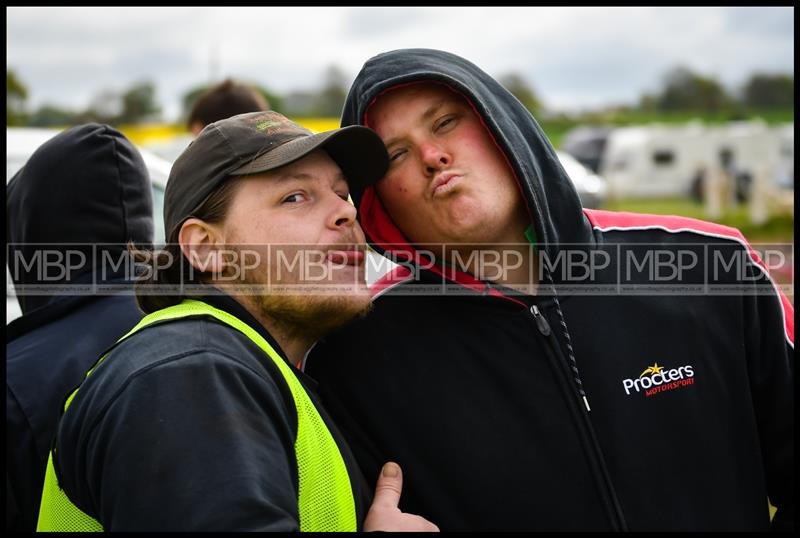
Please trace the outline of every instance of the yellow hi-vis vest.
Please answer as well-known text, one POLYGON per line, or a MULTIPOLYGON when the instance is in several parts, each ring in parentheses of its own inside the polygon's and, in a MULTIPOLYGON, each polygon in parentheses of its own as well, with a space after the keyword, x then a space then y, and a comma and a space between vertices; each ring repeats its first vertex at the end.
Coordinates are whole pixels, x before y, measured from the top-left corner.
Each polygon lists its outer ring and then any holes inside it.
MULTIPOLYGON (((180 304, 157 311, 146 316, 118 342, 154 323, 194 316, 211 316, 243 333, 259 346, 280 371, 289 387, 297 410, 297 433, 295 449, 299 480, 298 506, 301 531, 357 531, 355 504, 349 475, 338 447, 311 400, 292 370, 263 337, 248 325, 228 313, 196 300, 185 300, 180 304)), ((75 506, 59 486, 53 464, 54 447, 49 456, 38 522, 37 531, 104 531, 102 525, 75 506)), ((65 412, 79 389, 75 389, 64 404, 65 412)), ((87 378, 98 364, 105 359, 106 353, 87 374, 87 378)))

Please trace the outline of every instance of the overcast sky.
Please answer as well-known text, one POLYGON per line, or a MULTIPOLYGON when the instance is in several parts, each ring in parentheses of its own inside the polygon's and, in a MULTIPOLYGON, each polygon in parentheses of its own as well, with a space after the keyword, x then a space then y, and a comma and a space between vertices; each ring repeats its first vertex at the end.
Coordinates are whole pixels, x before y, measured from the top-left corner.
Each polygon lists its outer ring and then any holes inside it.
POLYGON ((522 75, 551 110, 575 111, 615 103, 634 103, 643 92, 657 89, 667 69, 682 64, 703 75, 714 76, 729 88, 737 88, 754 72, 794 74, 794 7, 629 8, 453 7, 413 8, 278 7, 112 8, 11 8, 7 9, 7 64, 29 89, 29 110, 46 103, 83 110, 101 90, 122 90, 139 81, 153 80, 166 120, 177 119, 182 94, 192 88, 226 76, 255 81, 278 93, 320 87, 326 67, 335 64, 345 71, 350 82, 367 59, 379 53, 399 48, 424 47, 446 50, 466 57, 496 77, 513 71, 522 75))

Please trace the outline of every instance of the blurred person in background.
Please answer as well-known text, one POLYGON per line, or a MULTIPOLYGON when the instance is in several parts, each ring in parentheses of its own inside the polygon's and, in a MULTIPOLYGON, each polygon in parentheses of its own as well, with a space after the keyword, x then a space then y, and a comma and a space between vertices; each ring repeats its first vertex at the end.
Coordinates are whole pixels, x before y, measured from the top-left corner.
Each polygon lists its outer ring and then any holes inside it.
POLYGON ((350 186, 379 179, 388 166, 385 147, 372 130, 356 126, 315 135, 275 112, 255 112, 221 120, 206 127, 173 164, 165 194, 164 217, 168 240, 165 250, 137 252, 148 269, 135 289, 141 308, 149 314, 98 361, 81 385, 68 399, 50 456, 38 523, 38 530, 266 531, 373 530, 438 530, 430 522, 397 509, 404 477, 396 464, 385 463, 373 497, 351 453, 314 394, 315 383, 296 367, 318 337, 368 310, 371 298, 364 282, 364 238, 348 196, 350 186), (295 253, 306 254, 325 280, 303 276, 312 270, 295 253))
POLYGON ((40 146, 7 185, 7 241, 8 265, 23 315, 7 325, 6 375, 7 379, 7 530, 35 531, 48 454, 65 395, 80 383, 99 354, 135 325, 142 316, 132 292, 133 279, 125 260, 128 240, 145 245, 153 242, 152 196, 147 169, 137 149, 119 132, 107 125, 85 124, 64 131, 40 146), (96 294, 92 285, 99 282, 117 289, 116 293, 96 294))
POLYGON ((345 103, 341 125, 368 125, 377 131, 389 151, 390 168, 379 182, 351 190, 369 244, 401 265, 376 284, 373 312, 318 341, 306 360, 306 371, 319 381, 323 401, 348 440, 368 480, 377 476, 384 461, 397 461, 407 474, 401 508, 436 522, 444 530, 781 530, 794 529, 794 315, 792 306, 774 284, 765 266, 738 230, 693 219, 584 209, 548 138, 526 108, 493 78, 464 58, 431 49, 406 49, 383 53, 367 61, 355 79, 345 103), (767 499, 778 509, 771 523, 767 499), (654 260, 668 259, 661 270, 654 260))
POLYGON ((194 136, 198 135, 205 126, 216 121, 244 113, 270 110, 270 105, 264 96, 254 87, 228 79, 209 89, 198 98, 192 107, 187 120, 187 126, 194 136))

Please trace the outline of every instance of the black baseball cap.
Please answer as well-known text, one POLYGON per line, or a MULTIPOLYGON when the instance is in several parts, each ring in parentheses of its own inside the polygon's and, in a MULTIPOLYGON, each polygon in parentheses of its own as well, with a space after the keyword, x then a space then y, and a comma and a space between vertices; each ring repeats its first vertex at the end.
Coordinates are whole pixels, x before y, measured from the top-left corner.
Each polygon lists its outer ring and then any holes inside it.
POLYGON ((231 176, 245 176, 273 170, 299 160, 317 149, 324 149, 340 168, 351 188, 362 188, 377 182, 386 172, 389 164, 387 151, 380 137, 371 129, 361 126, 350 126, 316 134, 273 111, 258 111, 235 116, 208 124, 183 152, 173 164, 166 187, 164 205, 164 222, 168 240, 180 225, 196 211, 212 192, 231 176))

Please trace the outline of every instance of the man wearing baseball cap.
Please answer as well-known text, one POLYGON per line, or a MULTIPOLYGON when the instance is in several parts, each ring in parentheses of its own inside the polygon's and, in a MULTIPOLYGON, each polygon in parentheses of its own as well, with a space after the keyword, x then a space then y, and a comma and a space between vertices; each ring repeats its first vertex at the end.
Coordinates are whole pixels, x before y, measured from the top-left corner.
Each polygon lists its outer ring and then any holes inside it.
POLYGON ((377 484, 373 501, 351 453, 314 394, 315 383, 297 368, 307 351, 323 335, 368 310, 371 298, 364 282, 364 237, 348 197, 350 187, 372 184, 383 176, 389 164, 382 140, 368 128, 357 126, 314 134, 274 112, 254 112, 209 124, 174 163, 165 193, 164 216, 168 242, 160 251, 135 251, 143 274, 135 294, 147 316, 97 362, 80 387, 68 397, 50 459, 39 517, 39 530, 149 530, 306 531, 329 530, 438 530, 420 516, 401 513, 397 506, 403 482, 399 466, 387 462, 377 484))

